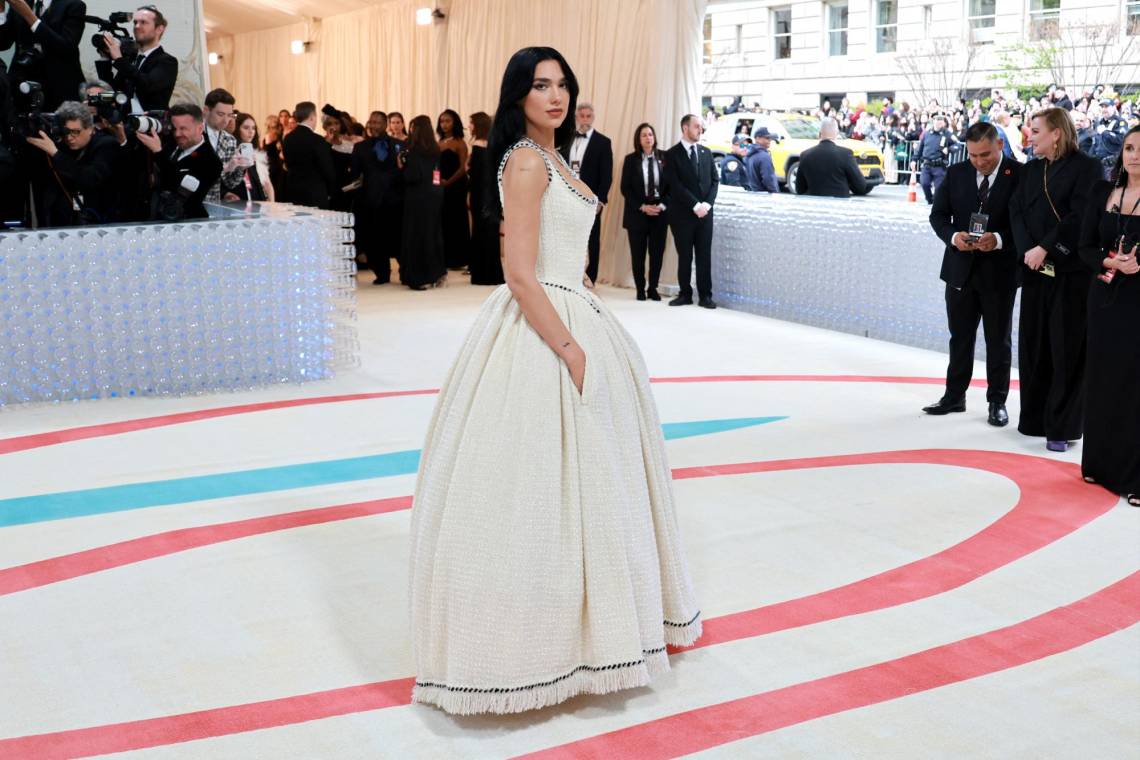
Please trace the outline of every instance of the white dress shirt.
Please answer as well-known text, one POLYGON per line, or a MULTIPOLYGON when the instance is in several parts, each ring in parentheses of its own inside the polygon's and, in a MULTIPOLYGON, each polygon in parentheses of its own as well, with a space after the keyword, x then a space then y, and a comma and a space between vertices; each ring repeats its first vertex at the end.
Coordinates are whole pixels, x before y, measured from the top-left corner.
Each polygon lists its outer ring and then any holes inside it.
POLYGON ((579 168, 580 167, 585 153, 588 147, 589 142, 594 132, 594 128, 590 128, 585 134, 585 138, 580 138, 576 132, 571 145, 569 154, 572 167, 576 161, 579 168))
MULTIPOLYGON (((692 162, 692 149, 698 145, 697 143, 693 143, 682 137, 680 142, 686 155, 686 160, 692 162)), ((707 210, 711 210, 711 204, 700 202, 693 207, 693 211, 696 212, 699 208, 703 207, 707 210)), ((699 159, 700 151, 697 150, 698 161, 699 159)))
POLYGON ((206 140, 200 140, 198 143, 184 150, 180 150, 176 151, 173 157, 173 162, 178 162, 191 154, 204 144, 206 140))
MULTIPOLYGON (((649 166, 652 161, 654 168, 654 175, 656 188, 659 200, 661 196, 660 192, 662 179, 661 175, 662 167, 660 162, 653 153, 648 155, 642 153, 641 158, 641 166, 643 178, 643 183, 647 197, 649 192, 649 166)), ((662 210, 666 208, 664 203, 657 203, 662 210)))
MULTIPOLYGON (((131 108, 131 113, 136 114, 140 114, 145 112, 137 95, 132 97, 130 104, 131 108)), ((155 46, 145 51, 140 51, 134 65, 140 68, 151 52, 157 49, 157 44, 155 46)))
MULTIPOLYGON (((976 186, 979 190, 984 177, 989 176, 989 193, 993 192, 994 185, 999 175, 999 171, 1005 159, 1003 158, 989 175, 984 175, 980 172, 976 171, 976 186)), ((999 233, 993 232, 997 242, 995 250, 999 250, 1003 248, 1003 243, 999 233)))

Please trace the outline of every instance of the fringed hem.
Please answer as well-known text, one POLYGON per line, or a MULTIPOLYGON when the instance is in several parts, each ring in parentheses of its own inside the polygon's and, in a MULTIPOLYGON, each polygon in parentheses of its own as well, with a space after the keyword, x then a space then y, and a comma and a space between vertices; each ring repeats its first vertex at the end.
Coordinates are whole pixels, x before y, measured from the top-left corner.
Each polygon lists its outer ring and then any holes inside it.
POLYGON ((654 677, 670 670, 667 654, 663 650, 645 654, 645 661, 619 668, 595 671, 579 670, 569 677, 552 684, 519 689, 514 691, 488 689, 463 691, 457 688, 440 685, 414 685, 411 702, 432 705, 452 714, 467 715, 483 713, 518 713, 554 705, 580 694, 602 694, 644 686, 654 677))
POLYGON ((702 621, 699 612, 686 624, 678 624, 666 622, 664 629, 664 636, 666 644, 676 647, 687 647, 692 645, 701 637, 703 630, 702 621))

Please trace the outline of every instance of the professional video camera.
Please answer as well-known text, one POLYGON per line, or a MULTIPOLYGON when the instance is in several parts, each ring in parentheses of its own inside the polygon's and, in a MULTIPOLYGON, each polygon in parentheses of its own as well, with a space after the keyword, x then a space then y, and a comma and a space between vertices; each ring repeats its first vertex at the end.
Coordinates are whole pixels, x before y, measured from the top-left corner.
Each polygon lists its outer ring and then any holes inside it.
POLYGON ((13 127, 14 134, 21 138, 32 136, 38 136, 41 131, 47 134, 51 139, 57 139, 63 136, 63 121, 53 112, 44 113, 42 109, 44 98, 42 87, 38 82, 30 81, 24 81, 19 84, 18 91, 27 103, 28 112, 17 114, 13 127))
POLYGON ((96 117, 112 125, 122 123, 129 111, 129 100, 124 93, 106 91, 95 94, 87 94, 86 99, 87 105, 95 107, 96 117))
POLYGON ((170 135, 174 130, 167 110, 153 110, 140 114, 132 114, 125 117, 124 124, 128 132, 151 132, 156 135, 170 135))
POLYGON ((93 16, 86 16, 85 21, 89 24, 98 25, 99 31, 91 37, 91 43, 100 55, 109 56, 106 40, 102 34, 109 33, 119 40, 122 55, 129 60, 138 54, 138 47, 129 31, 119 25, 129 23, 133 20, 133 14, 128 12, 115 12, 110 14, 107 20, 93 16))

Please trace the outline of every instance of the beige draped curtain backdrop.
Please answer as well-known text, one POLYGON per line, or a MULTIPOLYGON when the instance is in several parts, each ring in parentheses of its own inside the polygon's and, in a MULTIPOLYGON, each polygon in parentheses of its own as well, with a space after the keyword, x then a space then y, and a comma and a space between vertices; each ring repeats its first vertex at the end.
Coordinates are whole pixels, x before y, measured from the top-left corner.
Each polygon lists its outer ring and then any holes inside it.
MULTIPOLYGON (((233 91, 240 109, 252 112, 259 119, 302 100, 331 104, 364 119, 370 110, 401 111, 407 119, 424 112, 434 118, 444 108, 454 108, 465 119, 477 110, 494 114, 503 70, 509 57, 522 46, 545 45, 558 49, 572 66, 581 86, 580 99, 592 102, 596 110, 595 128, 612 138, 615 177, 603 219, 600 281, 623 285, 632 284, 628 243, 621 222, 623 206, 619 185, 622 158, 633 149, 633 129, 643 121, 654 124, 663 148, 680 139, 679 119, 687 112, 699 113, 702 28, 707 0, 457 0, 442 6, 447 18, 430 26, 415 25, 415 10, 428 4, 423 0, 391 0, 362 10, 259 32, 209 38, 209 49, 223 58, 211 71, 211 85, 233 91), (311 43, 305 55, 291 55, 289 43, 297 38, 311 43)), ((675 280, 675 255, 668 252, 662 279, 675 280)))

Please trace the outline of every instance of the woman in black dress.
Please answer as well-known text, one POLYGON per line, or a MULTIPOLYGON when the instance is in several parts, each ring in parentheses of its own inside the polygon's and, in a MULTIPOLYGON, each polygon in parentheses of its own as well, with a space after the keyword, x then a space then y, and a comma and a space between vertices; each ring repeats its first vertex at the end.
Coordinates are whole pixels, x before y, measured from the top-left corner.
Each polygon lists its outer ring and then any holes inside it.
POLYGON ((438 178, 440 151, 432 132, 429 116, 421 115, 413 118, 407 148, 399 153, 398 162, 401 167, 404 181, 404 202, 403 237, 399 261, 401 282, 414 290, 423 290, 442 281, 446 275, 441 224, 441 215, 444 197, 438 178))
POLYGON ((505 282, 500 253, 499 222, 488 215, 485 207, 486 193, 497 192, 495 167, 490 167, 487 150, 487 141, 492 125, 492 118, 484 112, 477 112, 470 117, 469 128, 473 137, 468 167, 472 224, 471 260, 469 266, 472 285, 499 285, 505 282))
POLYGON ((1033 115, 1030 138, 1037 159, 1025 165, 1009 208, 1015 247, 1025 266, 1021 270, 1023 285, 1019 326, 1019 359, 1021 410, 1018 431, 1025 435, 1046 437, 1048 451, 1062 452, 1083 434, 1088 293, 1092 274, 1078 253, 1082 220, 1093 189, 1104 176, 1099 161, 1079 152, 1075 128, 1067 110, 1048 108, 1033 115))
POLYGON ((1088 324, 1086 386, 1085 438, 1081 467, 1086 480, 1125 496, 1130 505, 1140 508, 1140 393, 1140 264, 1136 261, 1140 243, 1140 128, 1133 128, 1127 133, 1110 182, 1103 182, 1095 189, 1084 218, 1079 253, 1100 275, 1093 279, 1088 299, 1088 324))
POLYGON ((352 153, 355 143, 359 141, 350 132, 350 127, 344 118, 325 114, 322 125, 325 132, 325 139, 330 144, 336 177, 336 184, 330 196, 330 208, 339 211, 350 211, 352 207, 352 195, 342 189, 352 181, 352 153))
POLYGON ((439 139, 440 156, 439 165, 444 193, 443 216, 443 233, 446 265, 449 269, 460 270, 468 266, 470 253, 470 230, 467 203, 468 188, 467 173, 468 148, 464 140, 464 132, 458 113, 448 108, 439 115, 436 129, 439 139))

